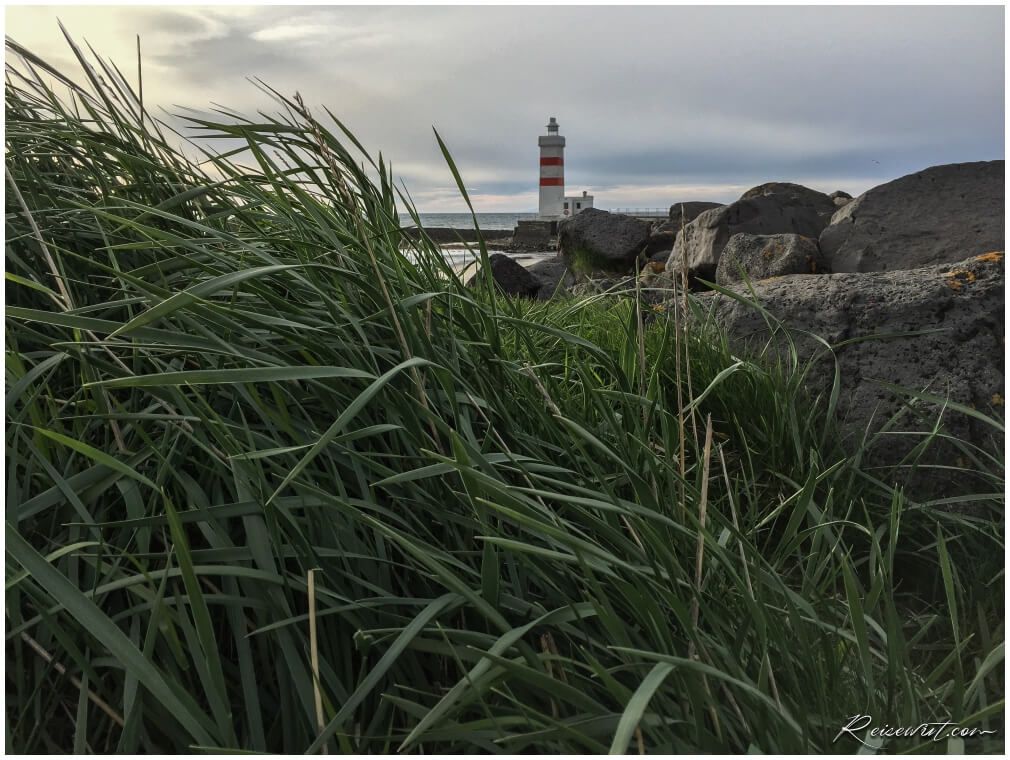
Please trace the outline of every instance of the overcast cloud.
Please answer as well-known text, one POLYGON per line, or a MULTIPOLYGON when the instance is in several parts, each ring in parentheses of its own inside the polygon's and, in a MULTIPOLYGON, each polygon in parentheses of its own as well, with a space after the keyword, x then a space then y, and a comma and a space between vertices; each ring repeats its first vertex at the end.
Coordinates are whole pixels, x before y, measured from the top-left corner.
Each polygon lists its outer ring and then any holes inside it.
POLYGON ((435 126, 449 146, 480 212, 537 210, 538 139, 549 116, 556 116, 566 139, 566 192, 591 191, 598 207, 661 207, 685 200, 732 201, 748 188, 766 181, 794 181, 827 192, 840 189, 856 195, 880 183, 936 164, 1004 158, 1004 7, 946 7, 644 7, 264 6, 6 7, 6 34, 69 72, 77 69, 56 24, 59 17, 72 34, 129 72, 135 71, 135 35, 142 36, 146 104, 206 109, 215 102, 244 113, 276 110, 275 103, 245 79, 256 76, 286 95, 298 90, 317 115, 325 104, 374 152, 383 151, 423 212, 464 210, 430 128, 435 126))

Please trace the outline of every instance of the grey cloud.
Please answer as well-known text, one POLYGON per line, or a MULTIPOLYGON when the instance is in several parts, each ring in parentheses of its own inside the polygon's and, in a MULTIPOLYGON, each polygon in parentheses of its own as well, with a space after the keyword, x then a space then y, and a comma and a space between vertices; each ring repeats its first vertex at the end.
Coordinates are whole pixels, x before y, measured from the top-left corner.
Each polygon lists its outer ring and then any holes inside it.
POLYGON ((155 63, 178 74, 179 78, 189 85, 198 84, 205 89, 217 85, 229 88, 246 85, 245 78, 259 77, 268 80, 275 78, 286 78, 295 72, 304 71, 304 61, 281 48, 250 40, 248 30, 232 28, 222 37, 183 41, 168 51, 149 54, 149 58, 155 63), (201 63, 197 66, 193 65, 194 60, 201 63))
POLYGON ((207 19, 197 14, 180 12, 176 10, 170 10, 154 7, 144 17, 144 27, 148 29, 156 29, 161 34, 187 36, 193 36, 205 33, 208 27, 207 19))
POLYGON ((158 27, 157 41, 170 36, 170 43, 144 47, 159 77, 173 77, 174 102, 203 109, 213 100, 249 113, 277 107, 245 80, 254 75, 288 95, 298 88, 317 115, 327 104, 375 154, 381 150, 417 194, 452 183, 430 127, 437 127, 468 181, 490 194, 512 195, 536 191, 538 137, 549 114, 557 117, 568 140, 566 174, 573 186, 660 185, 683 182, 737 185, 793 177, 885 180, 938 163, 1001 158, 1004 150, 1004 9, 1000 7, 739 7, 719 6, 577 7, 267 6, 241 9, 131 9, 140 34, 158 27))

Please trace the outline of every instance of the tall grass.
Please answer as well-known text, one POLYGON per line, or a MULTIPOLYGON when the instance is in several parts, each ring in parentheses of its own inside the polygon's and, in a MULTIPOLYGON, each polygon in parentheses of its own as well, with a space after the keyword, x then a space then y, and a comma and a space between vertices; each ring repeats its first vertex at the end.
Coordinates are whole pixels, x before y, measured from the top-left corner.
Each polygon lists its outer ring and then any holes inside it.
MULTIPOLYGON (((685 314, 645 321, 640 299, 520 302, 462 287, 429 239, 404 236, 396 211, 414 211, 381 156, 375 162, 329 112, 330 132, 301 101, 276 94, 278 116, 187 117, 197 135, 240 141, 242 148, 189 159, 116 68, 73 48, 83 67, 79 83, 8 41, 7 114, 7 748, 14 752, 309 752, 514 753, 849 752, 862 745, 840 729, 857 713, 894 726, 946 720, 989 731, 1003 727, 1002 579, 989 576, 1003 550, 1001 526, 915 504, 864 472, 838 443, 828 409, 804 397, 801 368, 737 358, 712 327, 684 332, 685 314), (907 557, 925 565, 903 577, 907 557)), ((998 734, 924 745, 942 751, 1000 751, 998 734)), ((864 737, 888 752, 916 743, 864 737)))

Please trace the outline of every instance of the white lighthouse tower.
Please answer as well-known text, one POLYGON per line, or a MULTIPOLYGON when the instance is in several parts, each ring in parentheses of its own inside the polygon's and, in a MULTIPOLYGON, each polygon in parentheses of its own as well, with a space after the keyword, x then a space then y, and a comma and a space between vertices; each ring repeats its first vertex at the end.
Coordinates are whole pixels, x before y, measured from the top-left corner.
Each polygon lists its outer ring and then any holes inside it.
POLYGON ((537 138, 540 149, 540 174, 539 219, 552 220, 563 218, 564 190, 564 155, 565 138, 557 133, 559 128, 556 118, 551 116, 547 125, 548 135, 537 138))

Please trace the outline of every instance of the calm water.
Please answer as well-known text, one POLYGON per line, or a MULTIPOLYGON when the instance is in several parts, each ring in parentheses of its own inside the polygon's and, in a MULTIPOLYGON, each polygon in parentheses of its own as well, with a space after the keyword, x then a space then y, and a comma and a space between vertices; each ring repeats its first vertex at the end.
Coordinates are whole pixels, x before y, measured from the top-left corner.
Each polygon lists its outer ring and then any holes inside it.
MULTIPOLYGON (((467 278, 478 271, 480 256, 476 242, 463 247, 442 247, 441 252, 447 263, 460 275, 466 274, 467 278)), ((489 256, 497 253, 507 255, 522 265, 527 266, 540 261, 557 258, 557 251, 527 252, 518 253, 504 251, 489 247, 488 252, 489 256)), ((415 260, 415 254, 408 250, 405 254, 408 259, 415 260)))
MULTIPOLYGON (((477 223, 482 231, 494 231, 498 230, 512 232, 519 219, 536 219, 536 213, 477 213, 477 223)), ((468 273, 477 271, 474 265, 479 256, 477 243, 469 243, 465 248, 455 244, 448 247, 442 246, 443 257, 459 272, 466 268, 468 273)), ((424 227, 438 228, 474 229, 473 218, 469 213, 460 214, 420 213, 419 217, 424 227)), ((557 253, 549 251, 521 254, 511 253, 489 248, 488 254, 505 253, 525 265, 546 258, 553 258, 557 253)), ((400 221, 403 226, 413 226, 413 221, 408 214, 400 214, 400 221)))
MULTIPOLYGON (((475 215, 479 226, 481 230, 505 230, 512 231, 519 219, 532 219, 536 218, 536 213, 479 213, 475 215)), ((460 229, 474 229, 473 219, 469 213, 457 214, 422 213, 418 214, 424 227, 444 227, 460 229)), ((409 215, 400 213, 400 221, 403 226, 412 226, 413 222, 409 215)))

